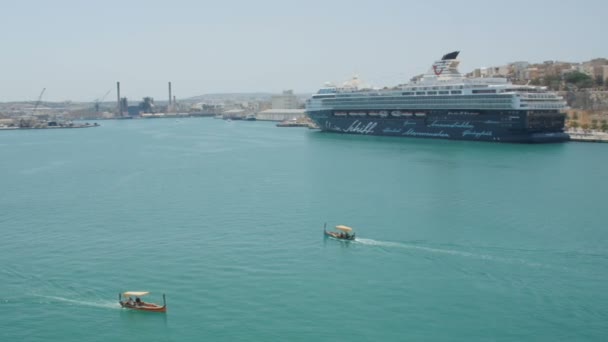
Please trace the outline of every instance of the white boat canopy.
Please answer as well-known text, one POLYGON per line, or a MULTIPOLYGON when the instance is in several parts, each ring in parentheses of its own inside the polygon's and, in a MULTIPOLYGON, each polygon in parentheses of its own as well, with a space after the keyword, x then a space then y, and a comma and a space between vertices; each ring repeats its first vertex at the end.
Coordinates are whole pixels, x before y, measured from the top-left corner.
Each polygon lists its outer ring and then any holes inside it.
POLYGON ((339 225, 335 227, 336 229, 346 232, 351 232, 353 229, 350 227, 342 225, 339 225))
POLYGON ((149 294, 151 292, 145 291, 128 291, 123 293, 123 296, 128 297, 132 296, 139 297, 144 296, 149 294))

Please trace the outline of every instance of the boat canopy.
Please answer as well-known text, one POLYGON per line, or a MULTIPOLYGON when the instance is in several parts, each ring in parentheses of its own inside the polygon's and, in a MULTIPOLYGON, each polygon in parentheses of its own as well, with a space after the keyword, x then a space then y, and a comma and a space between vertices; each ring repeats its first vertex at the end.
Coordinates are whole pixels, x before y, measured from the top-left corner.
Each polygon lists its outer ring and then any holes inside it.
POLYGON ((149 294, 151 292, 145 291, 128 291, 123 293, 123 296, 128 297, 132 296, 139 297, 144 296, 149 294))
POLYGON ((353 229, 350 227, 343 225, 339 225, 335 227, 336 229, 346 232, 351 232, 353 229))

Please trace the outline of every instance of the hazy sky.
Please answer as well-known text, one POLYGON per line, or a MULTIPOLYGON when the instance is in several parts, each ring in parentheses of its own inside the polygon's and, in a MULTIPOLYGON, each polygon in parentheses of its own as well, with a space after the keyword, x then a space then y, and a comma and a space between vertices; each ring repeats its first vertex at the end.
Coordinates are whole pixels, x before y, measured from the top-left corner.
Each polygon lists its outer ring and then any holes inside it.
POLYGON ((554 0, 464 1, 425 0, 325 1, 249 1, 157 0, 53 1, 4 0, 0 17, 0 102, 19 100, 35 100, 44 86, 46 101, 93 101, 112 89, 106 100, 116 98, 115 81, 121 81, 121 94, 136 102, 144 96, 153 96, 157 101, 167 99, 167 82, 172 81, 174 94, 178 99, 207 93, 228 92, 278 92, 284 89, 292 89, 297 92, 314 92, 326 81, 342 82, 357 72, 365 82, 375 86, 395 85, 426 71, 434 60, 453 50, 461 50, 461 70, 465 72, 477 67, 500 65, 519 60, 538 62, 546 60, 582 61, 597 57, 608 57, 608 0, 558 1, 554 0))

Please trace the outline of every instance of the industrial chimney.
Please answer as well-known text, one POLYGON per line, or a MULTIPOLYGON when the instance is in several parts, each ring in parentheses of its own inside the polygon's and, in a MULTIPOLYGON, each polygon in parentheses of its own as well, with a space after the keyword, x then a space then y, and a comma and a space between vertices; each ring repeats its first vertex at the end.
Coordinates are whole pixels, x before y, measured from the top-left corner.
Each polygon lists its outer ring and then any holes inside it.
POLYGON ((117 105, 118 115, 121 116, 122 116, 122 108, 120 92, 120 82, 117 82, 117 105))
POLYGON ((168 86, 169 98, 169 106, 171 106, 172 102, 172 91, 171 82, 168 82, 168 86))

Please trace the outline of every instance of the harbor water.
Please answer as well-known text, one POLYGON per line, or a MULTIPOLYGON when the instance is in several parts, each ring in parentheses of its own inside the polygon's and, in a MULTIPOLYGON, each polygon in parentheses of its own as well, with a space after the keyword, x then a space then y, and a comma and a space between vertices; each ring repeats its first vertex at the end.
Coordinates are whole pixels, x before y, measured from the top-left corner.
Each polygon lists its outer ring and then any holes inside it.
POLYGON ((608 336, 608 145, 577 143, 522 145, 340 135, 299 128, 278 128, 272 123, 195 118, 104 121, 96 128, 77 130, 13 130, 0 133, 0 341, 320 341, 605 341, 608 336), (152 291, 144 300, 160 303, 166 293, 167 314, 122 310, 117 302, 119 291, 152 291), (323 223, 331 227, 342 223, 356 229, 357 241, 344 242, 323 238, 323 223))

